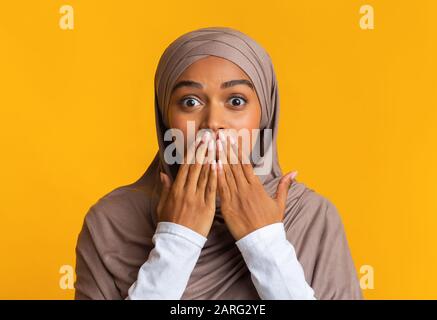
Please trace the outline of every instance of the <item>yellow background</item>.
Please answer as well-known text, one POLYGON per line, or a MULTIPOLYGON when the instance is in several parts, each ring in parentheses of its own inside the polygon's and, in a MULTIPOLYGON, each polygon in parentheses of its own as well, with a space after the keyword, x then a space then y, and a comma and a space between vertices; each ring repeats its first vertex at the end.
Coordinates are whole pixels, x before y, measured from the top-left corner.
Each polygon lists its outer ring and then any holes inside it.
POLYGON ((157 62, 165 47, 178 36, 193 29, 209 26, 228 26, 236 28, 255 38, 271 55, 278 77, 281 101, 279 145, 280 161, 284 170, 298 169, 300 180, 332 200, 342 216, 357 271, 363 264, 374 267, 375 289, 363 291, 367 299, 420 298, 437 298, 437 169, 437 94, 436 86, 437 64, 437 1, 354 1, 272 1, 16 1, 8 0, 0 4, 0 135, 1 139, 0 184, 0 299, 72 299, 75 291, 61 289, 59 268, 63 265, 75 265, 75 244, 85 213, 97 199, 118 186, 133 182, 144 172, 157 150, 153 111, 153 78, 157 62), (375 30, 361 30, 359 7, 365 4, 373 5, 375 12, 375 30), (74 7, 74 30, 61 30, 59 7, 68 3, 74 7))

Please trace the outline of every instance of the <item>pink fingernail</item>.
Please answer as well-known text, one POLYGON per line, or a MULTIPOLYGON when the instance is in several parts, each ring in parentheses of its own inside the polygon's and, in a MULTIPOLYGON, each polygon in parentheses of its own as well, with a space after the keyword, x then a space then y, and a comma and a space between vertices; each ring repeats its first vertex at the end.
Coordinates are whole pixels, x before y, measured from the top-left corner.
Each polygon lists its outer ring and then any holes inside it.
POLYGON ((212 140, 210 140, 208 144, 208 151, 212 152, 214 149, 214 141, 212 140))
POLYGON ((196 147, 197 147, 202 140, 202 137, 196 137, 195 143, 196 147))
POLYGON ((216 165, 217 167, 216 162, 216 161, 217 160, 213 159, 211 165, 212 169, 215 170, 216 170, 216 165))
POLYGON ((223 150, 223 146, 221 141, 220 140, 218 141, 217 142, 219 152, 222 152, 223 150))
POLYGON ((235 140, 231 135, 230 137, 230 141, 232 145, 235 145, 236 141, 235 140))
POLYGON ((223 169, 223 165, 221 160, 219 158, 218 162, 218 166, 219 170, 222 170, 223 169))
POLYGON ((209 131, 206 131, 202 138, 202 141, 205 143, 209 141, 210 137, 210 135, 211 135, 209 131))
POLYGON ((293 171, 295 172, 290 173, 290 178, 291 180, 295 179, 296 175, 297 177, 298 171, 293 171))
POLYGON ((219 139, 224 142, 225 138, 223 132, 221 131, 219 131, 218 136, 219 134, 219 139))

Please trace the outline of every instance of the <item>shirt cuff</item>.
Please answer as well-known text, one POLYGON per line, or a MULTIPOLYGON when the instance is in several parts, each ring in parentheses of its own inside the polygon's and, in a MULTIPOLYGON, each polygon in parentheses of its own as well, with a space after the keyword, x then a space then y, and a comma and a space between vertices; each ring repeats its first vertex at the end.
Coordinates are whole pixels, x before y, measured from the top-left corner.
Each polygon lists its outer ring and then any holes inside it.
POLYGON ((236 242, 250 272, 252 280, 262 300, 263 299, 315 299, 314 292, 306 281, 303 268, 297 258, 293 245, 287 240, 284 226, 282 222, 268 225, 258 229, 250 233, 236 242))
POLYGON ((158 223, 155 233, 152 239, 154 247, 150 252, 147 260, 141 267, 138 272, 137 280, 131 286, 128 291, 128 300, 145 299, 181 299, 191 274, 199 257, 201 250, 207 239, 202 235, 187 227, 171 222, 164 221, 158 223))
POLYGON ((162 221, 158 223, 155 234, 159 234, 163 233, 170 234, 183 238, 188 241, 202 249, 207 239, 207 238, 195 231, 187 227, 180 224, 175 223, 166 221, 162 221))
POLYGON ((271 243, 276 243, 285 239, 286 239, 286 235, 283 223, 279 222, 265 226, 253 231, 237 241, 236 244, 240 251, 245 252, 249 250, 253 247, 260 243, 267 246, 271 243))

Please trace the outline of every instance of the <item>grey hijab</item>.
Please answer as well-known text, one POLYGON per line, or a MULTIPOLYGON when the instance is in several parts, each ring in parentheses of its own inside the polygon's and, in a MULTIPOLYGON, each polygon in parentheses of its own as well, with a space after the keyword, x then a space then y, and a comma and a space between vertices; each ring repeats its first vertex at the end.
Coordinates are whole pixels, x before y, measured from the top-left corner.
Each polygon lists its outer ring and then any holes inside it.
MULTIPOLYGON (((167 112, 171 88, 182 72, 196 60, 212 55, 228 59, 244 70, 253 82, 262 108, 261 129, 268 128, 272 130, 273 138, 267 148, 271 148, 273 159, 271 173, 259 177, 267 193, 273 196, 282 173, 278 160, 276 145, 279 110, 279 97, 277 80, 270 57, 264 49, 247 35, 234 29, 222 27, 213 27, 194 30, 179 37, 167 47, 160 60, 155 75, 155 117, 159 149, 154 159, 144 174, 134 183, 116 188, 102 197, 90 207, 85 217, 76 248, 76 266, 75 299, 124 299, 130 286, 136 281, 139 269, 153 248, 152 238, 157 225, 156 210, 162 186, 158 172, 163 171, 173 178, 177 177, 177 167, 167 165, 163 157, 165 145, 164 132, 168 129, 167 112)), ((336 208, 330 201, 296 180, 290 188, 283 222, 288 240, 292 243, 304 270, 306 279, 313 289, 317 299, 361 299, 362 295, 342 223, 336 208)), ((210 233, 181 299, 260 299, 250 277, 250 273, 220 213, 220 204, 217 200, 216 214, 210 233)))

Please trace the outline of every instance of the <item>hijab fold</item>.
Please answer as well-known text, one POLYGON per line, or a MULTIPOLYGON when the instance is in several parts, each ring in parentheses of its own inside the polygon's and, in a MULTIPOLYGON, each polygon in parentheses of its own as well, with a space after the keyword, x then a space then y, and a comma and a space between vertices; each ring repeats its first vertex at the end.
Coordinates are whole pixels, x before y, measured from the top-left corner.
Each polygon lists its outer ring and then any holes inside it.
MULTIPOLYGON (((248 75, 255 87, 261 107, 261 120, 260 129, 272 129, 272 140, 266 147, 272 151, 272 167, 270 173, 259 177, 267 193, 273 196, 282 175, 276 147, 279 113, 279 96, 277 80, 270 57, 260 45, 247 35, 232 28, 220 27, 211 27, 194 30, 179 37, 166 48, 158 64, 155 75, 155 119, 159 150, 144 174, 134 183, 116 188, 102 197, 90 207, 85 217, 76 246, 76 266, 75 299, 125 299, 131 285, 136 281, 139 270, 153 248, 152 240, 157 224, 156 210, 162 187, 159 176, 160 171, 167 173, 173 180, 176 176, 178 167, 170 166, 164 161, 164 133, 169 128, 167 115, 171 89, 184 70, 197 60, 212 55, 227 59, 237 65, 248 75)), ((295 181, 289 189, 283 223, 287 238, 294 246, 297 256, 304 269, 306 279, 315 292, 317 299, 361 299, 362 295, 342 223, 336 207, 328 200, 300 182, 295 181)), ((232 236, 228 230, 220 211, 220 204, 217 200, 216 214, 210 233, 181 299, 260 299, 251 279, 250 274, 232 236)))

